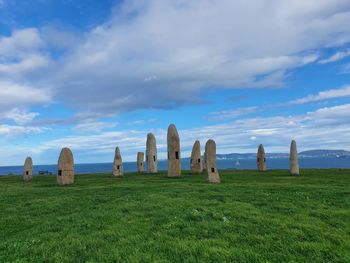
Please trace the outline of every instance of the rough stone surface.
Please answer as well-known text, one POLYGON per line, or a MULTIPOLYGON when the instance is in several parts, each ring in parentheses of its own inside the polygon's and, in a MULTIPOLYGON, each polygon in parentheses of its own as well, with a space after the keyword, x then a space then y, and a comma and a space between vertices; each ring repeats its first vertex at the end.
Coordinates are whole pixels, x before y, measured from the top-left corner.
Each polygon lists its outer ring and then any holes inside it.
POLYGON ((74 161, 72 151, 68 148, 63 148, 61 151, 58 161, 58 165, 57 180, 58 184, 63 185, 73 184, 74 182, 74 161))
POLYGON ((168 157, 168 177, 179 177, 181 174, 181 166, 180 145, 180 141, 178 133, 176 128, 174 124, 170 124, 168 128, 167 137, 168 157))
POLYGON ((290 148, 290 174, 293 175, 298 176, 300 174, 299 171, 298 157, 297 148, 295 140, 292 140, 290 148))
POLYGON ((144 172, 144 153, 142 152, 138 152, 137 155, 137 164, 138 172, 140 173, 144 172))
POLYGON ((31 157, 27 157, 24 164, 23 175, 23 180, 26 181, 31 181, 33 176, 33 164, 32 159, 31 157))
POLYGON ((264 148, 262 144, 260 144, 258 148, 257 157, 257 167, 258 171, 266 171, 267 169, 265 154, 264 148))
POLYGON ((113 176, 118 177, 122 177, 124 175, 123 168, 121 153, 120 152, 119 147, 116 147, 115 152, 114 160, 113 165, 113 176))
POLYGON ((220 178, 216 164, 216 145, 215 141, 210 139, 211 140, 208 140, 205 146, 206 164, 207 168, 208 180, 210 183, 220 183, 220 178))
POLYGON ((147 169, 147 173, 157 173, 158 171, 158 166, 157 149, 155 136, 151 133, 148 133, 147 135, 146 150, 146 157, 147 169))
POLYGON ((200 142, 197 140, 196 140, 193 146, 191 155, 191 159, 190 163, 191 171, 195 173, 201 173, 202 171, 201 153, 200 148, 200 142))

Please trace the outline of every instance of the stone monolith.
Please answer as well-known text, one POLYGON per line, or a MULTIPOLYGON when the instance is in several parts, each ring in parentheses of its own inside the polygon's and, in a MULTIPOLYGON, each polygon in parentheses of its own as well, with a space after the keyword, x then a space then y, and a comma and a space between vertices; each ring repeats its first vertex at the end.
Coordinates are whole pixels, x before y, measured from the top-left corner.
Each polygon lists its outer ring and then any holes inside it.
POLYGON ((26 181, 31 181, 33 176, 33 164, 32 159, 31 157, 27 157, 25 160, 23 171, 23 180, 26 181))
POLYGON ((260 144, 258 148, 257 157, 257 167, 258 171, 265 171, 267 170, 266 161, 265 153, 264 148, 262 144, 260 144))
POLYGON ((151 133, 148 133, 147 135, 146 150, 146 157, 147 169, 147 173, 156 173, 158 172, 158 168, 157 149, 155 136, 151 133))
POLYGON ((57 180, 58 184, 62 185, 66 185, 73 184, 74 182, 74 161, 72 151, 68 148, 63 148, 61 151, 58 161, 58 165, 57 180))
POLYGON ((193 146, 192 150, 190 163, 191 171, 195 173, 201 173, 202 171, 201 153, 200 148, 200 142, 197 140, 196 140, 193 146))
POLYGON ((181 166, 180 145, 180 141, 178 133, 176 128, 174 124, 170 124, 168 128, 167 137, 168 158, 168 177, 179 177, 181 174, 181 166))
POLYGON ((139 173, 143 173, 144 171, 144 153, 142 152, 138 152, 137 155, 137 168, 139 173))
POLYGON ((210 139, 211 140, 208 140, 205 146, 206 164, 208 177, 208 181, 211 183, 220 183, 220 178, 216 165, 216 145, 215 141, 210 139))
POLYGON ((123 166, 121 154, 118 146, 117 148, 116 146, 114 159, 113 166, 113 176, 118 177, 123 177, 124 173, 123 172, 123 166))
POLYGON ((290 148, 290 174, 293 175, 299 175, 299 170, 298 157, 297 148, 295 140, 292 140, 290 148))

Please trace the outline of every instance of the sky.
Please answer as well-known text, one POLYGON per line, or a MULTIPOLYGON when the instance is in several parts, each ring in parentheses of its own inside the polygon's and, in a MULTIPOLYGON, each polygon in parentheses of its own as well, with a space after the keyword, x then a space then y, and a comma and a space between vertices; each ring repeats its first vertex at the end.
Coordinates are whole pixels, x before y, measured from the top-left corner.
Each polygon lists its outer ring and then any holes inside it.
POLYGON ((288 152, 291 140, 296 139, 299 151, 314 149, 350 149, 350 0, 344 0, 236 0, 130 0, 126 1, 110 0, 0 0, 0 165, 22 165, 26 156, 31 156, 35 164, 55 164, 62 147, 71 147, 76 163, 112 162, 115 147, 119 146, 124 161, 135 161, 137 151, 145 151, 147 133, 152 132, 156 136, 159 159, 166 158, 166 136, 168 124, 175 123, 180 136, 182 156, 189 156, 194 140, 200 140, 202 149, 209 138, 216 140, 218 153, 256 152, 259 144, 263 143, 266 152, 288 152))

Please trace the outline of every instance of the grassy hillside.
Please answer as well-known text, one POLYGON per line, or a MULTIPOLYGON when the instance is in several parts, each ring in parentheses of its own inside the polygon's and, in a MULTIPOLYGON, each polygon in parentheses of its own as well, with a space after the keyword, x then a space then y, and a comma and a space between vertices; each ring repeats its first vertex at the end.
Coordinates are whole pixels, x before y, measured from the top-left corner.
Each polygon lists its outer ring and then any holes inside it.
POLYGON ((127 174, 125 178, 113 178, 107 174, 76 176, 76 183, 71 186, 61 187, 56 185, 56 178, 52 176, 35 176, 32 182, 24 183, 19 176, 0 176, 0 262, 109 262, 113 261, 126 262, 223 262, 227 261, 250 262, 350 262, 350 170, 304 170, 301 177, 290 177, 286 171, 273 171, 259 174, 254 171, 221 171, 222 183, 214 185, 207 183, 205 175, 191 175, 188 171, 179 179, 166 178, 166 174, 150 175, 127 174))

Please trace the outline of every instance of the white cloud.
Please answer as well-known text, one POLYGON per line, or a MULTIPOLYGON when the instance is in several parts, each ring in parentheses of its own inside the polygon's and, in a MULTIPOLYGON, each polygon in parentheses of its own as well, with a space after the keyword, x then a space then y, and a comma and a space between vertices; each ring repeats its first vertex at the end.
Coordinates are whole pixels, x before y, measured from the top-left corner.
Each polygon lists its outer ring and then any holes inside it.
POLYGON ((324 100, 337 98, 350 97, 350 86, 345 86, 345 87, 337 89, 333 89, 322 91, 321 91, 317 94, 312 94, 305 97, 288 102, 289 105, 294 105, 303 104, 307 103, 320 101, 324 100))
MULTIPOLYGON (((263 117, 242 119, 223 124, 203 126, 203 127, 179 130, 181 142, 181 149, 183 157, 189 156, 195 140, 199 139, 203 148, 206 141, 211 138, 216 141, 218 153, 242 152, 255 152, 259 144, 263 143, 268 152, 288 152, 290 141, 293 138, 297 140, 299 150, 311 149, 328 148, 334 149, 347 147, 350 137, 350 120, 347 113, 350 112, 350 104, 345 104, 336 107, 322 108, 318 110, 304 114, 286 117, 280 116, 263 117)), ((137 151, 145 151, 146 137, 149 130, 120 130, 122 131, 104 132, 93 135, 84 135, 70 136, 46 142, 33 149, 38 157, 48 151, 58 150, 62 147, 71 147, 78 161, 87 160, 93 162, 97 160, 102 160, 106 161, 106 156, 112 157, 115 146, 119 146, 122 152, 123 160, 128 161, 135 161, 137 151)), ((167 150, 166 139, 166 127, 163 129, 152 130, 156 137, 159 154, 159 158, 165 159, 167 150)))
POLYGON ((328 58, 324 59, 319 61, 320 64, 326 64, 338 61, 347 57, 350 56, 350 49, 346 50, 348 51, 343 51, 337 52, 328 58))
POLYGON ((8 111, 9 108, 17 107, 14 105, 24 106, 28 106, 36 104, 42 104, 51 102, 51 97, 50 90, 46 89, 41 89, 33 87, 27 85, 17 84, 12 82, 0 80, 0 111, 4 110, 8 111))
POLYGON ((155 118, 151 118, 149 119, 145 119, 137 120, 127 123, 127 125, 134 125, 132 126, 138 125, 142 125, 156 122, 158 120, 155 118))
POLYGON ((28 55, 28 56, 21 58, 23 59, 19 62, 8 63, 2 64, 0 62, 0 75, 5 75, 6 73, 6 76, 13 74, 17 74, 26 73, 39 68, 43 68, 48 66, 50 62, 50 61, 47 57, 40 55, 28 55))
MULTIPOLYGON (((110 155, 112 160, 115 147, 119 146, 122 153, 123 160, 134 160, 136 157, 136 152, 143 148, 146 142, 146 138, 143 131, 127 130, 123 131, 102 132, 94 135, 83 135, 69 136, 45 142, 34 149, 30 149, 32 155, 40 157, 42 154, 54 151, 58 151, 63 147, 70 147, 73 151, 76 162, 96 162, 97 160, 101 160, 100 156, 104 157, 103 161, 107 161, 109 159, 105 157, 110 155)), ((55 160, 51 160, 53 163, 55 160)))
MULTIPOLYGON (((20 80, 24 82, 42 81, 41 77, 47 78, 48 75, 46 74, 51 66, 51 59, 47 48, 47 44, 44 39, 43 39, 39 30, 35 28, 24 28, 26 29, 14 30, 10 36, 0 36, 0 81, 5 80, 15 82, 20 80)), ((32 83, 31 85, 37 85, 32 83)))
POLYGON ((78 44, 83 38, 84 40, 83 33, 75 31, 73 31, 54 25, 46 25, 40 29, 40 35, 41 37, 48 47, 53 48, 56 50, 60 50, 60 51, 69 49, 74 46, 78 44))
POLYGON ((0 124, 0 135, 3 136, 9 136, 14 137, 22 135, 35 134, 43 133, 43 132, 47 131, 47 129, 42 127, 31 127, 16 125, 4 125, 0 124))
POLYGON ((210 120, 222 120, 240 117, 243 115, 246 115, 251 113, 255 113, 261 110, 263 110, 263 107, 251 106, 252 107, 247 107, 239 108, 231 110, 227 110, 218 112, 213 112, 209 114, 207 118, 210 120))
POLYGON ((11 36, 4 37, 0 37, 0 55, 1 61, 7 58, 20 57, 27 54, 29 52, 37 51, 45 46, 45 43, 41 37, 38 29, 34 28, 24 28, 26 29, 17 30, 13 31, 11 36))
POLYGON ((340 105, 331 107, 327 107, 319 109, 313 112, 307 113, 307 117, 305 118, 309 121, 311 121, 314 123, 316 127, 318 126, 322 127, 322 125, 345 125, 349 123, 350 104, 343 104, 345 105, 340 105))
POLYGON ((283 86, 285 78, 289 76, 291 70, 317 61, 320 49, 327 47, 338 47, 350 41, 350 3, 346 0, 277 1, 258 1, 202 0, 189 2, 181 0, 158 0, 142 1, 130 0, 117 6, 110 19, 103 24, 84 34, 76 34, 54 26, 45 26, 41 29, 27 28, 13 31, 11 35, 0 37, 0 82, 23 83, 41 90, 43 85, 50 87, 55 100, 62 101, 79 112, 78 114, 108 116, 131 110, 155 108, 166 109, 174 108, 184 104, 194 104, 202 102, 201 95, 212 89, 250 88, 263 88, 283 86), (54 62, 50 53, 56 50, 64 51, 61 58, 54 62))
POLYGON ((182 143, 183 149, 189 153, 191 144, 196 139, 200 139, 203 144, 207 138, 212 138, 217 141, 218 152, 222 153, 237 152, 255 152, 259 143, 263 143, 270 152, 288 152, 288 147, 291 139, 295 137, 301 149, 338 148, 346 148, 350 139, 350 121, 348 114, 350 111, 350 104, 345 104, 339 106, 323 108, 309 113, 287 117, 283 116, 260 117, 252 118, 240 119, 233 122, 217 125, 213 125, 179 132, 182 136, 182 143))
POLYGON ((90 120, 92 121, 86 120, 84 122, 80 123, 73 127, 74 130, 81 132, 99 132, 104 129, 108 128, 112 128, 116 127, 117 124, 115 123, 102 122, 98 121, 90 120))
POLYGON ((23 110, 21 110, 17 108, 13 108, 12 110, 8 112, 0 113, 0 119, 7 119, 12 120, 16 123, 20 125, 24 125, 29 123, 30 122, 36 117, 40 114, 36 112, 30 112, 23 110))
POLYGON ((315 62, 318 58, 317 49, 337 46, 350 42, 350 4, 348 0, 298 1, 215 1, 203 0, 191 2, 183 1, 153 1, 128 1, 118 8, 110 20, 88 33, 60 62, 52 82, 58 92, 59 99, 63 99, 81 111, 88 108, 92 111, 107 114, 113 114, 143 108, 172 108, 187 103, 199 103, 201 94, 214 87, 229 88, 281 86, 290 69, 315 62), (74 100, 77 95, 80 99, 74 100))
POLYGON ((245 107, 222 111, 209 113, 206 119, 217 121, 225 120, 230 119, 234 119, 248 114, 260 112, 273 109, 285 107, 293 105, 299 105, 314 102, 316 102, 333 99, 340 98, 350 97, 350 86, 346 86, 341 88, 336 89, 332 89, 321 91, 316 94, 311 94, 305 97, 285 102, 278 103, 258 106, 245 107))

